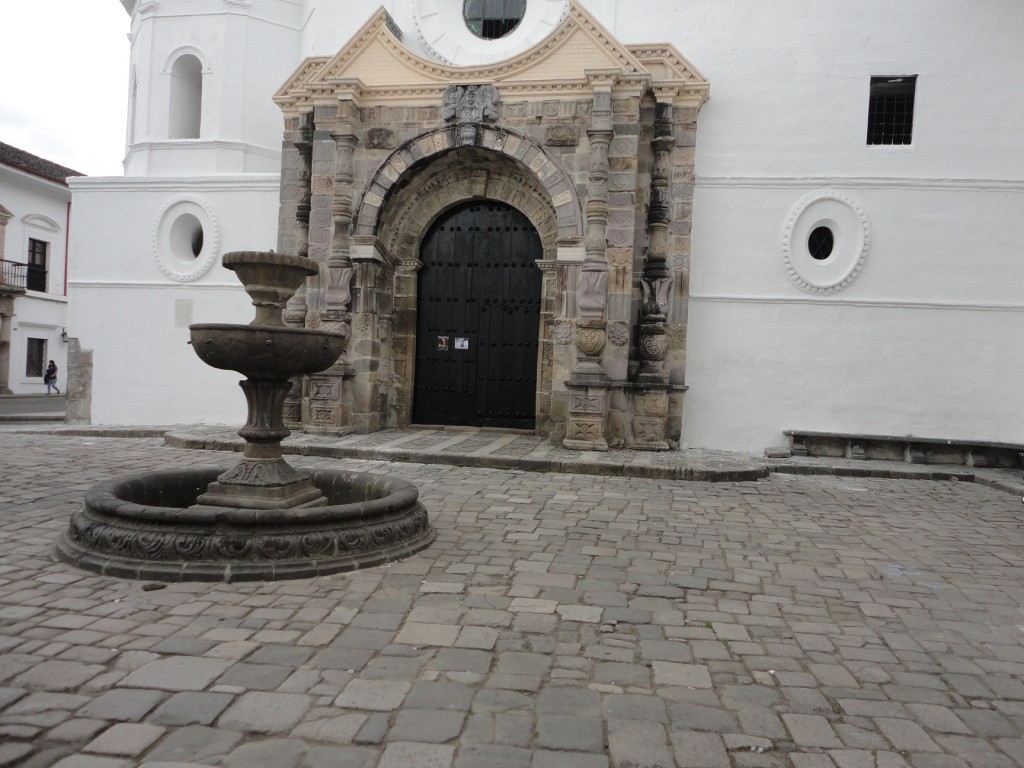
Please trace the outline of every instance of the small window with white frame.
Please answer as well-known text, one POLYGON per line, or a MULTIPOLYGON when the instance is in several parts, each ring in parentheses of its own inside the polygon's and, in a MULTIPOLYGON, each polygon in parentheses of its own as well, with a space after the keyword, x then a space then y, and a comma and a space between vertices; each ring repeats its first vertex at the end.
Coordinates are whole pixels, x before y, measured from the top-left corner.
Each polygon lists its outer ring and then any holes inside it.
POLYGON ((28 245, 26 283, 26 288, 33 291, 46 292, 48 287, 48 274, 49 242, 35 238, 29 238, 28 245))
POLYGON ((876 76, 871 78, 868 115, 867 138, 867 145, 908 145, 912 143, 916 84, 917 75, 908 76, 876 76))
POLYGON ((31 338, 27 338, 26 353, 26 378, 38 378, 42 377, 44 373, 47 350, 47 339, 31 338))

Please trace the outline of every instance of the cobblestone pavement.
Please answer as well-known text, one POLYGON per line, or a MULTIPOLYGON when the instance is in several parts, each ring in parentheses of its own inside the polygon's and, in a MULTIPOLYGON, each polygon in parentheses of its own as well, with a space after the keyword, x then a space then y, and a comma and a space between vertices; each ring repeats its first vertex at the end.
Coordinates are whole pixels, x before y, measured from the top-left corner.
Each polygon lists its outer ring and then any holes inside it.
POLYGON ((229 454, 167 448, 160 440, 1 434, 0 447, 0 766, 106 768, 199 765, 257 768, 595 768, 652 766, 828 768, 997 768, 1024 765, 1024 519, 1020 499, 973 483, 798 475, 720 484, 302 457, 299 466, 344 467, 394 474, 417 483, 439 535, 433 547, 403 562, 349 574, 276 583, 158 585, 86 574, 53 559, 53 543, 88 486, 113 475, 147 469, 232 463, 229 454))

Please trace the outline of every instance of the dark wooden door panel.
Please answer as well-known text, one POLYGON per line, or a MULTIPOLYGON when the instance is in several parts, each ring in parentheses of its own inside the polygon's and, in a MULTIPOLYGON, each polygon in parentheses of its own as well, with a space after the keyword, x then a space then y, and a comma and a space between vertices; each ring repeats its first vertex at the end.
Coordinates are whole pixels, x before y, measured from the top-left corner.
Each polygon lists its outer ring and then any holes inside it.
POLYGON ((437 221, 422 242, 417 325, 416 381, 414 390, 413 419, 414 423, 533 428, 535 421, 537 350, 540 307, 541 273, 535 262, 542 254, 539 237, 527 218, 513 207, 493 202, 477 202, 456 208, 437 221))

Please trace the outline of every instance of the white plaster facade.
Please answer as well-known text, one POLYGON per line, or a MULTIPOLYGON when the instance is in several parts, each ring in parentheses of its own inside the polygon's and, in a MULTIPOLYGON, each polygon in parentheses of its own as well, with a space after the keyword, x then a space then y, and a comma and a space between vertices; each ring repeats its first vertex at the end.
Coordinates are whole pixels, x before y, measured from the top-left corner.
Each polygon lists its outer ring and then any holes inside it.
MULTIPOLYGON (((867 1, 850 4, 795 0, 759 4, 730 0, 652 0, 641 5, 623 0, 581 0, 581 4, 623 44, 669 42, 700 70, 712 87, 697 124, 688 303, 672 310, 688 317, 682 441, 688 446, 755 451, 783 443, 786 429, 1024 442, 1024 412, 1015 401, 1024 372, 1024 260, 1020 253, 1024 235, 1024 103, 1008 96, 1024 89, 1024 56, 1014 37, 1024 25, 1024 6, 1014 0, 993 0, 984 10, 955 0, 867 1), (861 223, 840 233, 836 246, 856 251, 856 264, 835 291, 813 292, 793 279, 784 244, 801 224, 793 215, 838 197, 861 223), (917 75, 913 144, 906 146, 865 145, 870 77, 917 75), (856 248, 842 238, 858 230, 864 239, 856 248)), ((187 349, 187 323, 248 319, 247 299, 216 258, 227 250, 273 248, 276 241, 282 118, 271 98, 307 56, 334 56, 381 4, 378 0, 122 0, 132 17, 131 100, 124 179, 74 179, 70 331, 93 356, 91 418, 94 423, 241 423, 244 411, 230 374, 208 369, 187 349), (170 138, 173 65, 182 54, 194 55, 202 66, 201 119, 197 138, 170 138), (203 251, 168 256, 160 232, 167 211, 193 213, 204 228, 203 251), (196 267, 210 257, 208 272, 196 267)), ((383 3, 414 54, 465 66, 493 58, 437 37, 438 17, 460 25, 458 1, 394 0, 383 3)), ((529 0, 545 12, 525 19, 518 51, 495 43, 495 56, 516 55, 550 22, 553 0, 529 0)))
MULTIPOLYGON (((13 394, 41 394, 47 392, 41 376, 28 371, 28 349, 31 339, 45 348, 43 367, 49 359, 54 359, 59 371, 58 386, 64 391, 66 383, 67 340, 61 335, 67 326, 68 303, 65 277, 67 270, 67 241, 71 194, 66 184, 55 176, 23 167, 14 160, 39 161, 42 168, 58 168, 26 153, 7 148, 12 152, 0 152, 0 211, 6 208, 6 225, 0 228, 3 243, 0 258, 9 263, 24 265, 28 263, 30 239, 46 243, 46 277, 38 273, 28 281, 27 291, 13 295, 13 316, 9 319, 10 345, 8 349, 8 387, 13 394)), ((25 287, 24 273, 19 266, 20 284, 25 287)), ((0 296, 6 292, 0 284, 0 296)))

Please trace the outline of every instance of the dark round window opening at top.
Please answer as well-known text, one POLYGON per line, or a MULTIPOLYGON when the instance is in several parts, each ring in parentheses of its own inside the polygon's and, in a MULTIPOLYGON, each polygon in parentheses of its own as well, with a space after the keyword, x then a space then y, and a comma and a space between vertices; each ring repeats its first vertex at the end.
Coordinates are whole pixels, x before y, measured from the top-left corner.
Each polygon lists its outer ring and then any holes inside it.
POLYGON ((464 7, 464 18, 467 26, 473 34, 484 39, 493 40, 505 37, 516 29, 525 14, 526 6, 526 0, 465 0, 464 7))
POLYGON ((811 256, 816 260, 826 260, 832 253, 834 245, 834 236, 832 230, 826 226, 819 226, 810 233, 808 240, 808 250, 811 256))

